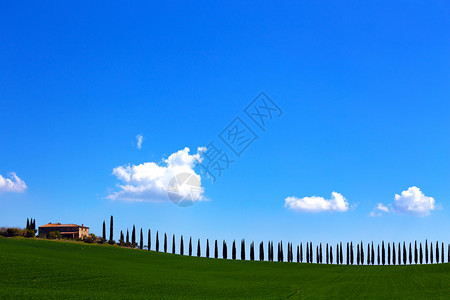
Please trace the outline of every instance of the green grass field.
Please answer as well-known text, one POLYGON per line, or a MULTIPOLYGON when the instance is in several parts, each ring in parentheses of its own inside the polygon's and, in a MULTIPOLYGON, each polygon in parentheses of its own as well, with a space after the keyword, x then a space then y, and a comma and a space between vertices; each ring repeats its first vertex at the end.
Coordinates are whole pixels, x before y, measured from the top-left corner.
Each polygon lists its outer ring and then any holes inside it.
POLYGON ((0 238, 0 298, 124 298, 248 298, 343 298, 450 298, 450 264, 407 266, 347 266, 227 260, 191 257, 129 249, 106 245, 93 245, 76 242, 70 242, 17 238, 0 238))

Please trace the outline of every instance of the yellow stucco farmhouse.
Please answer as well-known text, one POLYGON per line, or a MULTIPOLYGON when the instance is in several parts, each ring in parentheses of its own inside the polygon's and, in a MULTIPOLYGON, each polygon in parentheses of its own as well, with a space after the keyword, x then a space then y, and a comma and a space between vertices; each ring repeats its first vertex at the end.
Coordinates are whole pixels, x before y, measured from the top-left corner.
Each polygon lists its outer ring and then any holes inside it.
POLYGON ((83 225, 69 224, 53 223, 49 223, 38 227, 39 233, 40 236, 42 234, 46 235, 52 232, 58 231, 61 235, 62 237, 71 238, 84 238, 88 236, 89 234, 89 227, 87 227, 82 224, 83 225))

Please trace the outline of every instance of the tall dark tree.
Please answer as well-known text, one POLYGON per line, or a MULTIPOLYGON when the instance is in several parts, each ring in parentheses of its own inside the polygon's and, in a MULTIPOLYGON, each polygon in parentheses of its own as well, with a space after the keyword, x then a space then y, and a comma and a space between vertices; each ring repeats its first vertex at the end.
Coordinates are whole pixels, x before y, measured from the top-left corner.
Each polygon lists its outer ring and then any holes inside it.
POLYGON ((347 248, 346 257, 346 261, 347 265, 349 265, 350 259, 349 247, 349 243, 347 241, 347 248))
POLYGON ((164 233, 164 243, 163 245, 164 253, 167 253, 167 235, 168 234, 164 233))
POLYGON ((114 241, 113 234, 113 216, 111 216, 110 221, 110 237, 109 241, 112 241, 110 242, 114 241))
POLYGON ((30 228, 30 223, 29 218, 27 218, 26 229, 29 230, 30 230, 31 226, 30 228))
POLYGON ((360 255, 359 244, 357 244, 357 257, 356 262, 358 266, 360 262, 360 255))
POLYGON ((183 235, 181 235, 180 242, 180 255, 184 255, 184 244, 183 235))
POLYGON ((330 247, 330 264, 333 264, 333 250, 331 244, 330 247))
POLYGON ((271 243, 272 242, 268 241, 267 248, 267 257, 268 261, 271 261, 271 253, 270 255, 271 249, 271 243))
POLYGON ((209 250, 210 252, 209 245, 209 239, 207 239, 206 248, 206 257, 209 258, 209 250))
POLYGON ((367 265, 370 265, 371 260, 370 255, 370 243, 368 243, 367 246, 367 265))
POLYGON ((136 236, 135 229, 135 225, 133 225, 132 234, 132 245, 134 249, 136 245, 136 236))
POLYGON ((395 248, 395 244, 393 241, 392 246, 392 260, 394 266, 396 263, 396 255, 395 248))
POLYGON ((403 265, 406 265, 407 261, 407 254, 405 242, 403 244, 403 265))
POLYGON ((382 262, 382 265, 385 265, 385 250, 384 241, 382 241, 382 245, 381 249, 382 253, 381 251, 382 255, 381 253, 382 262))
POLYGON ((339 246, 340 251, 339 256, 340 256, 339 258, 341 266, 343 263, 343 255, 342 246, 342 242, 340 242, 340 248, 339 246))
POLYGON ((142 249, 143 249, 143 232, 141 227, 140 236, 140 243, 139 248, 142 249))
POLYGON ((105 241, 106 239, 106 224, 104 220, 103 223, 103 228, 102 237, 105 241))
POLYGON ((319 246, 316 246, 316 263, 320 263, 319 248, 319 246))
POLYGON ((127 228, 126 241, 126 243, 129 243, 129 232, 127 228))
POLYGON ((378 245, 377 250, 377 264, 380 265, 380 247, 378 243, 377 247, 378 245))
POLYGON ((340 264, 339 248, 339 243, 337 243, 336 248, 336 263, 339 264, 340 264))
POLYGON ((447 252, 448 250, 447 254, 448 252, 447 263, 450 263, 450 244, 448 244, 448 248, 447 252))
POLYGON ((420 252, 419 260, 420 264, 423 264, 423 254, 422 243, 420 243, 419 248, 419 254, 420 252))
POLYGON ((327 242, 326 247, 326 264, 329 264, 329 247, 327 242))
POLYGON ((414 250, 414 263, 417 264, 418 264, 418 254, 417 241, 415 241, 414 250))
POLYGON ((176 244, 175 240, 175 236, 173 233, 172 248, 172 254, 175 254, 176 250, 175 251, 176 244))
POLYGON ((444 263, 444 245, 445 244, 441 243, 441 263, 444 263))
POLYGON ((219 254, 218 256, 219 249, 218 248, 218 244, 217 240, 215 240, 215 244, 214 257, 216 259, 218 259, 219 254))
POLYGON ((236 249, 235 240, 233 240, 232 249, 232 259, 235 260, 236 258, 236 249))
POLYGON ((156 239, 155 244, 156 252, 159 252, 159 235, 158 230, 156 234, 156 239))
POLYGON ((430 263, 433 264, 433 244, 431 241, 430 246, 430 263))
POLYGON ((375 263, 375 252, 373 242, 372 240, 371 255, 371 264, 374 265, 375 263))
POLYGON ((426 239, 425 246, 425 263, 428 264, 429 255, 428 254, 428 244, 426 239))
POLYGON ((361 265, 365 264, 364 263, 364 252, 363 248, 363 244, 362 240, 360 244, 360 248, 361 254, 360 252, 361 258, 360 256, 361 261, 361 265))
POLYGON ((310 248, 309 246, 310 254, 310 262, 313 263, 313 246, 311 241, 310 243, 310 248))
POLYGON ((124 240, 124 235, 121 229, 120 234, 120 240, 123 244, 124 240))
MULTIPOLYGON (((149 228, 148 233, 148 238, 147 236, 148 242, 148 251, 152 250, 151 249, 151 231, 149 228)), ((128 236, 128 233, 127 234, 128 236)))
POLYGON ((410 242, 409 245, 409 264, 412 264, 412 247, 410 242))
POLYGON ((354 256, 353 245, 351 241, 350 246, 350 255, 351 263, 353 266, 354 260, 354 256))
POLYGON ((439 246, 437 241, 436 244, 436 263, 439 263, 439 246))
POLYGON ((245 241, 243 238, 241 241, 241 260, 245 260, 245 241))
POLYGON ((222 255, 223 259, 227 259, 227 245, 225 240, 223 240, 223 246, 222 253, 223 251, 222 255))
POLYGON ((306 243, 307 246, 306 251, 306 259, 307 263, 310 263, 309 252, 309 243, 306 243))
POLYGON ((322 262, 322 257, 323 259, 322 252, 322 245, 320 242, 319 251, 319 260, 321 264, 322 262))
POLYGON ((189 256, 192 256, 192 237, 190 237, 189 242, 189 256))
POLYGON ((387 264, 390 265, 391 251, 389 242, 388 244, 387 259, 387 264))
POLYGON ((200 257, 201 255, 200 238, 199 240, 198 238, 197 251, 197 257, 200 257))
POLYGON ((300 247, 301 246, 297 245, 297 257, 296 255, 297 259, 297 263, 301 262, 300 261, 300 247))
POLYGON ((254 261, 254 242, 252 241, 250 245, 250 260, 253 261, 254 261))
POLYGON ((397 247, 398 251, 398 263, 400 266, 402 262, 401 259, 401 254, 400 241, 398 244, 398 249, 397 247))
POLYGON ((303 260, 303 252, 302 243, 300 243, 300 261, 302 264, 303 260))

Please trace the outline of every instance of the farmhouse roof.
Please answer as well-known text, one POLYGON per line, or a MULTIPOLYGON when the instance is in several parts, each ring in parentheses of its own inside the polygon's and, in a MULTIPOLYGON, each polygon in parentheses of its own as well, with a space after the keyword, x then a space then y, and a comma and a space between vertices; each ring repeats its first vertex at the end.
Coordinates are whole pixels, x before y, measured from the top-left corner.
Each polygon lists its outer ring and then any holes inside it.
POLYGON ((83 225, 85 224, 80 225, 74 224, 70 224, 52 223, 51 222, 49 223, 38 227, 41 228, 41 227, 43 228, 50 227, 54 228, 61 227, 73 227, 90 228, 88 227, 83 225))

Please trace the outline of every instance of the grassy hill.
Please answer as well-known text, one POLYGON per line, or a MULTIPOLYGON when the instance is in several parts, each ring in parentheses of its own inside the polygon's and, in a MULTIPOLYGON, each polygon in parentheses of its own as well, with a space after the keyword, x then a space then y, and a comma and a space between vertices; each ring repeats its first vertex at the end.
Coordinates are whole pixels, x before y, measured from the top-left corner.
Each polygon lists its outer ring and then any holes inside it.
POLYGON ((406 266, 349 266, 221 260, 183 256, 122 248, 106 245, 93 245, 80 243, 18 238, 0 238, 0 298, 151 298, 228 298, 232 297, 247 298, 437 298, 447 298, 450 294, 450 264, 406 266))

